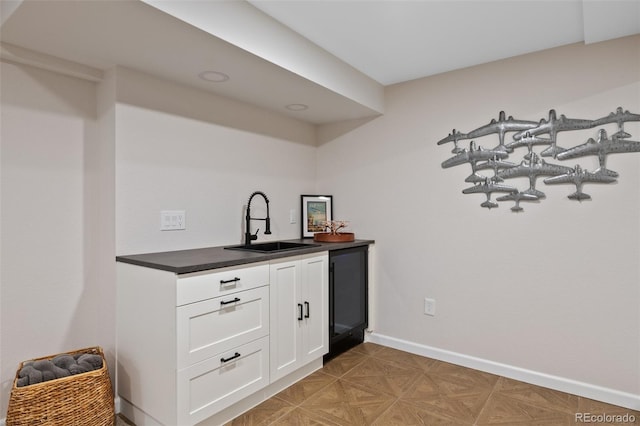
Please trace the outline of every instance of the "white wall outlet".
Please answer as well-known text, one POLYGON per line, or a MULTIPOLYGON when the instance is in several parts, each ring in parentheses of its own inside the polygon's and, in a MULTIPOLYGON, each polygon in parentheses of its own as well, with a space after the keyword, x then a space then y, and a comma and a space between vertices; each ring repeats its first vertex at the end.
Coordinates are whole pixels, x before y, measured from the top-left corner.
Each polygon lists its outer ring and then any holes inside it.
POLYGON ((424 314, 427 315, 431 316, 435 316, 436 310, 436 303, 435 299, 428 298, 424 298, 424 314))
POLYGON ((186 230, 186 212, 183 210, 172 210, 170 211, 161 211, 160 214, 160 231, 177 230, 186 230))
POLYGON ((294 224, 297 223, 297 214, 296 209, 290 209, 289 216, 289 218, 290 224, 294 224))

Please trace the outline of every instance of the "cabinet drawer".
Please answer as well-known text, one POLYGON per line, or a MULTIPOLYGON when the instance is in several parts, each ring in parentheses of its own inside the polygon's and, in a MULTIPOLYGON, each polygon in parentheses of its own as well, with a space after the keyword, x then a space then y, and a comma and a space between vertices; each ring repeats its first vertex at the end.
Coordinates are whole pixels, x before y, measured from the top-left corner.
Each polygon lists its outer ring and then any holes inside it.
POLYGON ((199 272, 180 276, 177 280, 177 284, 176 305, 179 306, 245 290, 262 286, 269 284, 269 267, 268 262, 261 262, 252 264, 248 266, 237 266, 226 268, 217 269, 213 271, 199 272))
POLYGON ((177 307, 177 326, 178 370, 206 359, 212 356, 255 339, 268 335, 269 331, 269 286, 264 286, 253 289, 219 297, 183 306, 177 307))
POLYGON ((177 388, 178 402, 178 425, 192 425, 199 422, 249 395, 267 385, 269 381, 268 369, 269 365, 268 349, 269 350, 268 336, 219 354, 216 356, 178 372, 177 388))

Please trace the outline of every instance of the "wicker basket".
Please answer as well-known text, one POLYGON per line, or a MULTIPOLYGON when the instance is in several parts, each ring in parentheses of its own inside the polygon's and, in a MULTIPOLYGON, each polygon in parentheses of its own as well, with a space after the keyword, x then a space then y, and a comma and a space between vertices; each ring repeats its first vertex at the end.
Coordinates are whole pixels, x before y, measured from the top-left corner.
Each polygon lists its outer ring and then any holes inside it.
MULTIPOLYGON (((20 364, 11 392, 6 420, 6 426, 58 425, 63 426, 113 426, 115 421, 114 400, 112 388, 107 366, 102 349, 98 347, 92 347, 67 353, 71 355, 88 353, 100 355, 104 361, 101 369, 22 387, 17 387, 18 374, 25 363, 20 364)), ((49 360, 57 355, 53 355, 32 360, 49 360)))

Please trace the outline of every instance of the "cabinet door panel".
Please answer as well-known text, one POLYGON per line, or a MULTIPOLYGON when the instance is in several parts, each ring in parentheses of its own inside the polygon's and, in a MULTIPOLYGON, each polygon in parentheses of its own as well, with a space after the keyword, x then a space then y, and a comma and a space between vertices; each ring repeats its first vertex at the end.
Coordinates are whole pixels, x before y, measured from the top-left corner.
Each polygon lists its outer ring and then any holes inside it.
POLYGON ((309 361, 317 358, 328 352, 328 256, 303 258, 302 263, 302 270, 301 293, 305 303, 304 327, 302 351, 302 358, 309 361))
POLYGON ((258 288, 183 306, 177 308, 177 327, 178 365, 179 369, 203 360, 246 342, 265 336, 269 333, 269 290, 268 286, 258 288))
POLYGON ((209 359, 178 372, 178 425, 192 425, 201 421, 240 400, 267 385, 269 381, 269 340, 267 336, 213 357, 209 359))
POLYGON ((298 366, 299 327, 301 323, 298 319, 300 313, 299 308, 299 284, 300 264, 296 261, 286 261, 272 264, 270 275, 270 330, 271 378, 272 382, 295 370, 298 366))

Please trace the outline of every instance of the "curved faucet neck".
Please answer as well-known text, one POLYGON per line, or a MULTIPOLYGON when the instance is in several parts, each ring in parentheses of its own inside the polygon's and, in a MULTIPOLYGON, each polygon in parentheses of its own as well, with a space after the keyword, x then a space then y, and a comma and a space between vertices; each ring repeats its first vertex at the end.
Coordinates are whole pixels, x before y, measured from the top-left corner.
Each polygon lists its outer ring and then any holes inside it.
POLYGON ((269 202, 268 198, 264 192, 260 191, 256 191, 252 193, 249 198, 247 207, 249 210, 251 203, 252 199, 257 195, 261 195, 264 199, 268 207, 269 202))

